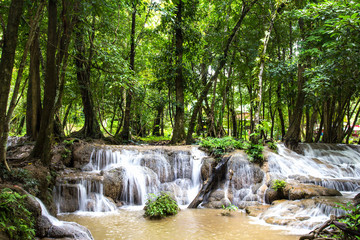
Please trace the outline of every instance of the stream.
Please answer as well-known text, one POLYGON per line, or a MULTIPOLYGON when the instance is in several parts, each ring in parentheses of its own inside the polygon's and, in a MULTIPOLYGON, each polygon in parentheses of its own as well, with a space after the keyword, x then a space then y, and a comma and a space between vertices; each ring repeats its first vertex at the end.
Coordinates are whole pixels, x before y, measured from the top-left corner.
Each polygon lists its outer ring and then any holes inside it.
POLYGON ((116 212, 104 214, 91 214, 87 213, 69 214, 62 214, 59 218, 63 220, 76 222, 88 228, 91 232, 95 240, 148 239, 161 239, 182 240, 186 239, 207 240, 215 239, 232 240, 236 239, 247 240, 294 240, 300 238, 297 236, 289 235, 284 231, 271 229, 272 227, 257 224, 249 217, 244 213, 239 211, 234 213, 230 216, 221 216, 221 210, 213 209, 183 209, 175 216, 160 220, 149 221, 142 216, 144 211, 140 210, 126 209, 120 209, 116 212))
POLYGON ((244 151, 234 151, 222 176, 218 180, 201 205, 202 209, 187 209, 186 207, 194 198, 204 182, 208 177, 216 161, 194 146, 93 146, 87 161, 80 163, 81 171, 67 168, 58 178, 54 193, 54 199, 57 206, 58 217, 63 220, 76 222, 88 228, 96 240, 109 239, 255 239, 279 240, 298 239, 300 234, 305 234, 328 219, 330 215, 341 215, 345 213, 336 208, 338 202, 345 203, 351 200, 358 192, 360 184, 360 149, 356 146, 320 144, 301 144, 303 154, 294 153, 279 143, 277 153, 267 150, 266 155, 267 161, 263 167, 250 163, 244 151), (149 193, 157 194, 162 191, 169 192, 182 208, 178 215, 162 220, 152 221, 143 218, 143 207, 149 193), (291 186, 288 199, 275 202, 271 205, 266 204, 270 183, 276 179, 281 179, 291 186), (243 210, 234 212, 230 217, 221 216, 221 207, 230 203, 245 209, 255 207, 264 208, 254 217, 247 216, 243 210))

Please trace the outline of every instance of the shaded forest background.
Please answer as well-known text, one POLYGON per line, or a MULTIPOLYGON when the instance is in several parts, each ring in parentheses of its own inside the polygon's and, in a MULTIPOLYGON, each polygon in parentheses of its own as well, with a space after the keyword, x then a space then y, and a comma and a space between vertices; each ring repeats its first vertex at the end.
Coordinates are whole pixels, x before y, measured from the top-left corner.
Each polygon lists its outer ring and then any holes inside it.
POLYGON ((160 0, 107 0, 103 1, 57 0, 42 1, 5 0, 0 3, 0 39, 1 47, 0 82, 0 160, 6 163, 6 144, 9 135, 25 135, 36 142, 31 157, 41 158, 44 165, 49 165, 50 146, 57 140, 67 136, 81 138, 106 138, 117 144, 147 138, 159 140, 169 140, 173 144, 185 143, 190 144, 198 137, 221 137, 228 136, 255 141, 259 138, 281 140, 289 147, 296 148, 298 141, 336 143, 357 141, 353 134, 360 111, 359 81, 360 59, 360 4, 355 1, 339 0, 317 1, 295 0, 291 1, 279 0, 160 0))

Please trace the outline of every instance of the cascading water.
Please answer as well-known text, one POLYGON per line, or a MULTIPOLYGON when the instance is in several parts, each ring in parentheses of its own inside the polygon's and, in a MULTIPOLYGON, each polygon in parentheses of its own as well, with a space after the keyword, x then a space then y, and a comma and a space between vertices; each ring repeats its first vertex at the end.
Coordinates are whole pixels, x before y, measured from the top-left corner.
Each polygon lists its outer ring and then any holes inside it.
POLYGON ((274 179, 284 179, 288 178, 293 179, 297 179, 305 183, 310 183, 330 188, 336 189, 340 191, 356 191, 360 185, 360 153, 345 145, 313 144, 300 144, 303 149, 304 155, 298 154, 284 147, 283 144, 279 144, 278 149, 278 154, 270 154, 268 161, 269 163, 269 170, 274 179))
POLYGON ((149 193, 153 193, 157 194, 162 191, 170 192, 175 198, 179 205, 186 205, 190 203, 199 191, 201 180, 200 176, 202 159, 206 154, 194 147, 188 150, 177 150, 175 151, 151 148, 145 149, 124 149, 120 150, 116 149, 94 149, 91 155, 89 163, 82 168, 83 172, 61 177, 56 187, 55 200, 57 202, 58 212, 89 211, 101 212, 112 211, 116 209, 115 205, 107 198, 103 195, 109 196, 119 204, 128 206, 137 205, 144 205, 149 193))
POLYGON ((42 212, 42 216, 48 219, 51 224, 50 228, 47 230, 50 232, 61 232, 66 235, 70 235, 74 238, 72 239, 87 240, 93 240, 93 237, 88 229, 74 222, 61 221, 54 217, 50 214, 45 206, 40 199, 34 197, 39 204, 40 204, 42 212), (59 231, 59 228, 64 230, 59 231), (54 229, 54 228, 58 228, 58 229, 54 229))
POLYGON ((292 201, 284 201, 269 208, 268 210, 261 214, 259 218, 267 223, 282 225, 286 225, 287 229, 291 228, 294 233, 304 234, 318 225, 328 220, 330 215, 343 215, 345 212, 337 207, 336 203, 347 203, 355 196, 360 184, 360 153, 353 148, 346 145, 314 144, 300 144, 300 148, 304 154, 299 154, 285 148, 283 144, 278 144, 278 154, 273 153, 269 153, 268 160, 268 174, 270 180, 282 179, 289 183, 310 185, 319 185, 326 188, 335 189, 341 192, 343 196, 337 197, 316 197, 311 199, 307 199, 292 201))

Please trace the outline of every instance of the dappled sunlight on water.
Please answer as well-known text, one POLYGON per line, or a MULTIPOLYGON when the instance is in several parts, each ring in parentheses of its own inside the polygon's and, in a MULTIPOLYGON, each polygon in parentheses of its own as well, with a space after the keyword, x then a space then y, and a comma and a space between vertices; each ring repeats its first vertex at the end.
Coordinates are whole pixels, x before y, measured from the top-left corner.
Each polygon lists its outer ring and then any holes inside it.
POLYGON ((251 223, 250 219, 245 213, 239 212, 232 213, 231 217, 221 216, 222 210, 208 209, 183 209, 177 215, 161 220, 150 220, 144 219, 142 215, 145 212, 141 210, 126 210, 122 209, 115 213, 101 214, 94 215, 92 214, 72 214, 59 216, 61 220, 74 221, 89 228, 95 239, 96 240, 143 239, 212 239, 271 240, 294 240, 300 237, 286 234, 287 232, 271 229, 271 227, 251 223))

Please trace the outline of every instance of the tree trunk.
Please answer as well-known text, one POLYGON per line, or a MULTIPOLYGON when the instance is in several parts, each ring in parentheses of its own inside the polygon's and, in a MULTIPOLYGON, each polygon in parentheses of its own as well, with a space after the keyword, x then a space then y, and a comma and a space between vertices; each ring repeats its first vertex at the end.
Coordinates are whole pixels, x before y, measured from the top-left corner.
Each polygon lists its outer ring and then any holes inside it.
MULTIPOLYGON (((120 137, 121 139, 126 141, 131 139, 130 129, 131 115, 131 110, 132 96, 133 92, 130 86, 126 91, 126 96, 125 111, 123 128, 121 134, 120 132, 120 137)), ((135 1, 133 4, 131 31, 130 42, 131 40, 130 46, 131 44, 130 55, 130 71, 131 69, 134 75, 135 67, 135 40, 136 20, 136 14, 137 10, 135 1)))
POLYGON ((6 124, 6 116, 7 106, 11 82, 13 66, 14 66, 15 52, 17 44, 18 32, 19 25, 22 12, 23 8, 23 0, 12 0, 10 6, 6 30, 3 37, 3 42, 1 58, 0 63, 0 161, 4 163, 8 170, 10 170, 6 161, 6 148, 8 132, 8 127, 6 124))
POLYGON ((278 83, 278 87, 276 92, 277 94, 277 109, 280 121, 281 127, 281 139, 282 141, 286 133, 285 130, 285 123, 283 114, 282 110, 281 97, 281 83, 278 83))
POLYGON ((30 62, 29 79, 27 95, 26 121, 27 136, 32 140, 36 140, 40 127, 41 115, 42 107, 41 103, 40 68, 40 53, 39 36, 38 29, 30 49, 30 62))
POLYGON ((154 120, 154 123, 152 135, 155 136, 161 136, 160 130, 161 124, 161 117, 163 112, 164 106, 162 105, 163 106, 158 106, 157 108, 157 112, 156 116, 154 120))
POLYGON ((41 122, 38 137, 36 143, 32 152, 32 156, 36 158, 40 158, 44 166, 49 166, 51 160, 50 156, 51 142, 51 135, 53 128, 54 115, 56 98, 57 93, 58 79, 57 71, 56 66, 56 60, 55 53, 56 55, 57 37, 57 0, 49 0, 48 7, 48 38, 47 47, 46 70, 45 76, 44 99, 44 108, 42 114, 41 122))
POLYGON ((203 201, 205 196, 211 189, 213 185, 218 178, 221 174, 226 166, 228 161, 229 161, 230 157, 224 157, 217 165, 211 175, 204 183, 204 184, 195 198, 189 205, 188 208, 197 208, 202 201, 203 201))
POLYGON ((178 0, 175 24, 176 51, 175 49, 176 59, 176 75, 175 79, 176 95, 176 103, 175 122, 171 143, 174 144, 179 143, 185 140, 185 128, 184 93, 183 65, 183 41, 182 18, 183 4, 182 0, 178 0))
POLYGON ((286 147, 287 147, 293 150, 297 150, 298 144, 300 140, 300 129, 301 121, 303 113, 303 109, 305 98, 305 93, 303 92, 303 88, 305 83, 305 79, 303 75, 305 70, 305 68, 302 64, 298 64, 298 90, 296 103, 288 131, 284 137, 286 147))
MULTIPOLYGON (((101 138, 102 134, 100 128, 94 109, 94 105, 91 92, 90 85, 90 72, 92 56, 92 51, 93 46, 92 41, 94 40, 94 36, 92 36, 90 47, 89 51, 90 51, 88 60, 85 57, 85 46, 83 38, 83 30, 79 28, 76 34, 75 44, 76 54, 76 58, 75 62, 77 74, 77 81, 79 86, 82 99, 84 116, 85 116, 85 122, 83 128, 78 132, 73 134, 74 136, 95 138, 101 138)), ((79 27, 82 28, 82 26, 79 27)))
MULTIPOLYGON (((262 50, 259 55, 260 60, 258 77, 257 96, 255 106, 254 120, 255 130, 256 132, 256 126, 261 123, 260 122, 260 115, 262 102, 263 82, 263 74, 265 67, 265 62, 267 53, 267 49, 274 23, 276 17, 278 12, 281 7, 277 9, 272 14, 270 22, 270 25, 268 29, 265 33, 265 36, 264 41, 262 46, 262 50)), ((253 144, 257 144, 260 138, 261 138, 261 134, 259 131, 258 133, 253 135, 250 139, 253 144)))

